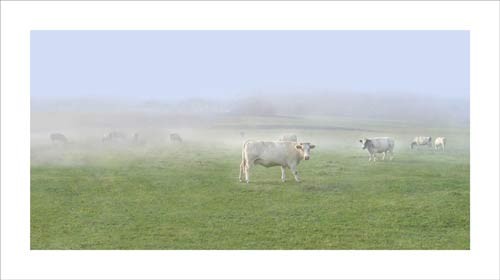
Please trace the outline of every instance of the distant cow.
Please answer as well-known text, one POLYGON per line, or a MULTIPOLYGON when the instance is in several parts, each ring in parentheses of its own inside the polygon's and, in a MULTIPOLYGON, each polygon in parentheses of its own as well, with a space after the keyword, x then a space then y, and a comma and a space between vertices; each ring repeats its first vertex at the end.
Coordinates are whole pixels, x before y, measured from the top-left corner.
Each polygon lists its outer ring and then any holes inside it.
POLYGON ((410 148, 413 149, 417 146, 423 146, 432 147, 432 137, 428 136, 418 136, 414 138, 410 145, 410 148))
POLYGON ((244 138, 245 136, 245 132, 241 131, 240 134, 241 138, 244 138))
POLYGON ((170 140, 171 142, 175 142, 182 143, 182 139, 179 134, 175 133, 171 133, 173 134, 170 134, 170 140))
POLYGON ((292 134, 288 135, 284 135, 279 138, 278 141, 284 141, 297 142, 297 136, 292 134))
POLYGON ((140 142, 139 133, 137 132, 136 131, 133 135, 133 141, 136 145, 137 144, 140 142))
POLYGON ((240 166, 240 174, 239 179, 241 183, 244 177, 246 183, 249 183, 250 177, 250 169, 256 164, 258 164, 266 167, 281 166, 282 175, 281 178, 284 183, 285 181, 285 173, 286 167, 290 168, 297 182, 300 182, 297 167, 301 160, 310 160, 310 150, 316 147, 309 143, 299 143, 276 141, 248 141, 243 145, 242 152, 242 160, 240 166))
POLYGON ((389 153, 390 155, 390 160, 394 159, 393 158, 393 151, 395 143, 393 138, 388 137, 377 137, 373 138, 364 138, 359 140, 362 145, 362 148, 367 150, 370 154, 369 161, 376 161, 376 153, 383 153, 383 161, 389 153))
POLYGON ((440 147, 443 151, 445 150, 446 142, 446 138, 444 137, 438 137, 435 139, 434 146, 437 151, 440 147))
POLYGON ((69 142, 67 138, 61 133, 53 133, 49 136, 52 143, 57 143, 57 142, 61 143, 66 144, 69 142))
POLYGON ((126 139, 126 135, 124 133, 115 131, 113 131, 103 135, 102 141, 103 143, 107 142, 122 141, 126 139))

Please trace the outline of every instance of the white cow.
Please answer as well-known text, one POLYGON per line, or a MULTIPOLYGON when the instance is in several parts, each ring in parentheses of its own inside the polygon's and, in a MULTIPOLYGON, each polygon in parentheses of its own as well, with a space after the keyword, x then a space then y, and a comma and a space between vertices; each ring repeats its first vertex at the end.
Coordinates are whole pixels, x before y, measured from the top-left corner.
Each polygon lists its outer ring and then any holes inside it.
POLYGON ((445 150, 446 142, 446 138, 444 137, 438 137, 435 139, 434 146, 437 151, 440 148, 442 148, 443 152, 445 150))
POLYGON ((281 166, 282 176, 281 175, 282 182, 285 182, 285 173, 286 167, 290 168, 297 182, 301 182, 297 171, 297 167, 301 160, 310 160, 310 150, 315 148, 315 145, 308 143, 297 143, 286 141, 248 141, 243 145, 242 152, 242 161, 240 165, 240 174, 239 179, 241 183, 244 177, 246 183, 249 183, 250 177, 250 169, 256 164, 258 164, 266 167, 281 166))
POLYGON ((143 138, 142 138, 138 132, 136 132, 133 134, 132 143, 135 144, 144 144, 145 142, 143 138))
POLYGON ((104 143, 108 142, 123 141, 126 139, 126 134, 121 132, 113 131, 103 135, 102 142, 104 143))
POLYGON ((67 144, 69 142, 67 138, 61 133, 51 133, 49 137, 53 144, 59 142, 65 144, 67 144))
POLYGON ((292 134, 288 135, 284 135, 279 138, 278 141, 283 141, 298 142, 297 140, 297 136, 292 134))
POLYGON ((418 136, 414 138, 410 145, 411 150, 412 149, 416 146, 425 146, 432 147, 432 137, 428 136, 418 136))
POLYGON ((358 140, 362 144, 362 148, 367 150, 370 154, 369 161, 376 161, 376 153, 383 153, 383 161, 390 152, 390 160, 392 160, 394 156, 393 155, 393 151, 395 143, 394 139, 387 137, 377 137, 373 138, 365 138, 358 140))
POLYGON ((176 142, 178 143, 182 143, 182 139, 179 134, 175 133, 171 133, 173 134, 170 134, 170 141, 174 143, 176 142))

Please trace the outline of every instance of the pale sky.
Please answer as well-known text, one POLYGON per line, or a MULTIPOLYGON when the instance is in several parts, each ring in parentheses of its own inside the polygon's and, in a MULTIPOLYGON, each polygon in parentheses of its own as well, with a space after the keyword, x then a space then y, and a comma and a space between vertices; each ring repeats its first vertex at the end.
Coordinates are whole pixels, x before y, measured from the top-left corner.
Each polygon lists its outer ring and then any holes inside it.
POLYGON ((96 96, 110 98, 126 98, 139 96, 164 99, 184 97, 209 97, 220 98, 250 94, 254 92, 276 93, 322 91, 350 91, 377 94, 384 92, 451 98, 469 99, 469 31, 463 31, 31 31, 31 95, 35 98, 96 96))

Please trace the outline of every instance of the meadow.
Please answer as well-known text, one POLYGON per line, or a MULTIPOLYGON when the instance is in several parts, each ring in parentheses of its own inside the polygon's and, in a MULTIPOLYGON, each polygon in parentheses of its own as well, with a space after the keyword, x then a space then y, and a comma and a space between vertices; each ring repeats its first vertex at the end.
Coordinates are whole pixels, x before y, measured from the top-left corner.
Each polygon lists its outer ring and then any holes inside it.
POLYGON ((98 135, 78 138, 68 145, 52 145, 44 132, 32 134, 31 165, 31 249, 315 249, 451 249, 466 250, 470 248, 469 224, 469 128, 450 124, 434 124, 395 120, 378 120, 315 116, 303 117, 223 117, 202 128, 177 128, 184 140, 183 144, 174 144, 161 137, 154 138, 154 132, 141 144, 102 145, 98 135), (245 139, 273 140, 285 133, 295 133, 301 141, 317 144, 309 161, 302 161, 298 169, 303 182, 296 183, 287 169, 287 182, 281 183, 279 167, 269 168, 258 166, 253 170, 250 184, 240 183, 238 179, 242 144, 245 139), (395 157, 393 161, 368 162, 368 153, 360 148, 359 137, 390 136, 396 139, 395 157), (446 136, 449 143, 445 152, 424 148, 409 150, 409 143, 415 135, 446 136), (240 137, 239 131, 245 131, 245 138, 240 137))

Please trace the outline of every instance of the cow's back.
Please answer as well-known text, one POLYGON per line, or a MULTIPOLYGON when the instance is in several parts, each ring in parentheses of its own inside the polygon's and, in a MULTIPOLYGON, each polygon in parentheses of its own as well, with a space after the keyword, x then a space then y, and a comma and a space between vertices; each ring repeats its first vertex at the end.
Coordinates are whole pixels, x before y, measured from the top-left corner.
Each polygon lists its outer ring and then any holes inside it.
POLYGON ((52 142, 53 141, 58 141, 66 143, 67 141, 67 139, 63 134, 59 133, 53 133, 49 136, 52 142))
POLYGON ((247 141, 244 146, 244 148, 247 153, 254 154, 261 156, 264 156, 282 153, 286 153, 291 145, 291 142, 283 141, 247 141))
POLYGON ((243 147, 243 152, 246 160, 260 164, 266 166, 281 165, 285 165, 289 162, 297 158, 297 153, 295 147, 295 143, 287 141, 247 141, 243 147))
POLYGON ((393 139, 389 137, 376 137, 374 138, 370 138, 370 141, 371 139, 373 149, 378 152, 384 152, 390 150, 392 150, 394 147, 394 139, 393 139))
POLYGON ((432 143, 432 137, 426 136, 418 136, 414 138, 413 142, 419 145, 425 145, 431 143, 432 143))
POLYGON ((170 140, 176 142, 182 142, 182 139, 179 134, 175 133, 171 134, 170 135, 170 140))
POLYGON ((446 138, 444 137, 437 137, 435 141, 435 144, 438 145, 445 145, 446 143, 446 138))

